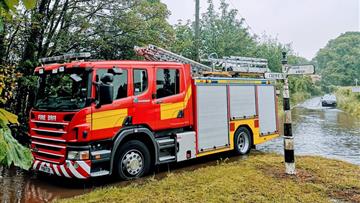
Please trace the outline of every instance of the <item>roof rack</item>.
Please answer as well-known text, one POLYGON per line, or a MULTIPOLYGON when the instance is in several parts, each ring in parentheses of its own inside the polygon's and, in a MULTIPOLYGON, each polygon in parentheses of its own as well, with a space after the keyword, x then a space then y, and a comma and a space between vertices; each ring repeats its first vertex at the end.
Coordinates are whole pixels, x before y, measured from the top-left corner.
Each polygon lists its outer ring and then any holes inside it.
POLYGON ((192 60, 159 47, 150 44, 146 47, 141 47, 135 46, 134 49, 137 54, 137 55, 142 56, 147 60, 152 61, 169 61, 178 62, 186 64, 190 64, 192 68, 192 71, 197 73, 205 71, 210 71, 213 69, 210 67, 192 60))
POLYGON ((146 60, 153 61, 171 61, 178 62, 191 65, 193 73, 199 73, 206 76, 223 76, 227 77, 250 76, 257 76, 264 77, 264 73, 271 72, 268 67, 268 63, 267 59, 256 58, 235 56, 225 57, 221 59, 212 58, 206 59, 201 59, 202 62, 206 62, 211 63, 213 67, 208 66, 197 62, 172 52, 156 46, 151 44, 146 47, 141 47, 135 46, 134 49, 138 56, 143 56, 146 60))
POLYGON ((229 57, 224 57, 221 59, 210 58, 208 59, 202 59, 201 61, 205 62, 209 62, 216 66, 219 66, 223 68, 223 71, 228 71, 238 73, 243 73, 262 74, 271 71, 268 67, 268 63, 267 59, 255 58, 249 57, 231 56, 229 57))
POLYGON ((62 62, 73 60, 80 60, 84 59, 89 58, 91 57, 91 53, 87 52, 81 52, 83 53, 78 53, 66 54, 58 56, 49 57, 41 58, 39 60, 40 63, 43 64, 57 63, 62 62))

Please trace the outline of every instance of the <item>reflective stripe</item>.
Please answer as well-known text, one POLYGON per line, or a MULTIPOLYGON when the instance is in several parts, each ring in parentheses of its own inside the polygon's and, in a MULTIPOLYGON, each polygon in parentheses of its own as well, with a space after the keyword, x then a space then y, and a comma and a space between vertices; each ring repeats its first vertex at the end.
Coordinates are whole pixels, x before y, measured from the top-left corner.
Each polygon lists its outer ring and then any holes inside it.
POLYGON ((58 170, 58 165, 53 165, 54 170, 56 174, 56 175, 61 176, 61 175, 58 170))
POLYGON ((90 174, 90 167, 86 162, 82 161, 78 161, 77 163, 86 171, 86 173, 90 174))
POLYGON ((85 177, 80 174, 74 167, 71 162, 67 162, 69 163, 68 166, 68 167, 72 173, 75 177, 81 179, 85 179, 85 177))
POLYGON ((65 177, 70 178, 70 177, 65 168, 64 165, 60 165, 61 172, 63 173, 65 177))
POLYGON ((50 168, 51 171, 49 172, 52 174, 54 174, 53 170, 51 166, 53 164, 47 163, 46 162, 46 166, 50 168))
POLYGON ((39 165, 39 161, 35 160, 35 163, 33 165, 33 169, 36 170, 37 168, 38 163, 39 165))
POLYGON ((43 167, 46 163, 45 162, 41 162, 40 167, 39 168, 43 167))

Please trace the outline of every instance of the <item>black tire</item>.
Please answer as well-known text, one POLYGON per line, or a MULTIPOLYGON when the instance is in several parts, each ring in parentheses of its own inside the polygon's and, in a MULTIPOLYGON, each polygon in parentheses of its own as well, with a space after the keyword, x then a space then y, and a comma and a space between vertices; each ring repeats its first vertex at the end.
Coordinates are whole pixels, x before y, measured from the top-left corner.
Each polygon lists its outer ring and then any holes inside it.
POLYGON ((150 171, 151 165, 151 158, 149 150, 143 142, 136 140, 128 141, 121 146, 120 147, 116 154, 114 161, 115 171, 114 169, 115 175, 124 180, 128 180, 135 179, 141 177, 145 175, 150 171))
POLYGON ((252 145, 252 136, 249 130, 245 127, 241 127, 236 130, 234 138, 234 150, 237 155, 244 155, 249 153, 251 149, 252 145))

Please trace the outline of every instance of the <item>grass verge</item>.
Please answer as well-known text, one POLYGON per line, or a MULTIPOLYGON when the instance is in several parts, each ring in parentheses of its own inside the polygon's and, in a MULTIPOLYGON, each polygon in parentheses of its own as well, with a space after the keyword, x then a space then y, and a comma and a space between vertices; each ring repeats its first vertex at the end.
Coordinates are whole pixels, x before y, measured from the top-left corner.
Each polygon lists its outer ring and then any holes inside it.
POLYGON ((337 97, 337 99, 338 107, 346 112, 347 112, 352 115, 358 117, 360 117, 360 93, 353 93, 351 87, 339 87, 335 93, 337 97))
POLYGON ((327 202, 339 200, 353 202, 360 202, 360 167, 345 162, 317 157, 305 156, 297 157, 297 176, 289 176, 284 174, 284 165, 282 156, 275 154, 266 154, 258 152, 254 152, 246 159, 232 162, 222 161, 217 166, 210 166, 198 169, 194 171, 186 171, 179 173, 169 173, 165 178, 158 180, 152 177, 148 178, 140 183, 134 183, 124 187, 108 187, 96 190, 88 194, 69 199, 59 200, 59 202, 177 202, 327 202))

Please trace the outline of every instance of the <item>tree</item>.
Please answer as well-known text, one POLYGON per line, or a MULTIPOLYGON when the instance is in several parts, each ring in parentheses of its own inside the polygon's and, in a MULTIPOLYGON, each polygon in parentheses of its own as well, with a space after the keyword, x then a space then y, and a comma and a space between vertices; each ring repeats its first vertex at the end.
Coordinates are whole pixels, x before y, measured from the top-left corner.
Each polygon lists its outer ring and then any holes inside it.
MULTIPOLYGON (((16 8, 19 4, 19 0, 1 0, 0 3, 0 32, 1 34, 4 30, 3 18, 10 18, 15 11, 16 14, 16 8)), ((24 5, 26 9, 31 9, 35 7, 36 1, 37 0, 22 0, 22 4, 24 5)))
POLYGON ((322 86, 339 85, 353 85, 355 79, 360 77, 360 32, 348 32, 341 35, 335 39, 329 41, 327 45, 322 49, 319 50, 314 60, 317 64, 322 76, 322 86))
POLYGON ((184 25, 182 21, 179 21, 174 27, 175 35, 175 39, 173 43, 171 45, 171 49, 173 52, 195 60, 196 58, 195 44, 194 42, 195 38, 195 34, 193 29, 192 28, 192 23, 191 21, 187 21, 184 25))
POLYGON ((235 9, 229 9, 229 4, 222 0, 220 4, 219 13, 215 11, 214 5, 212 0, 208 0, 209 6, 206 13, 202 14, 201 25, 201 41, 202 39, 201 50, 203 54, 217 53, 219 57, 232 55, 239 56, 249 56, 256 45, 255 37, 250 34, 247 29, 244 25, 244 19, 237 19, 238 11, 235 9))

